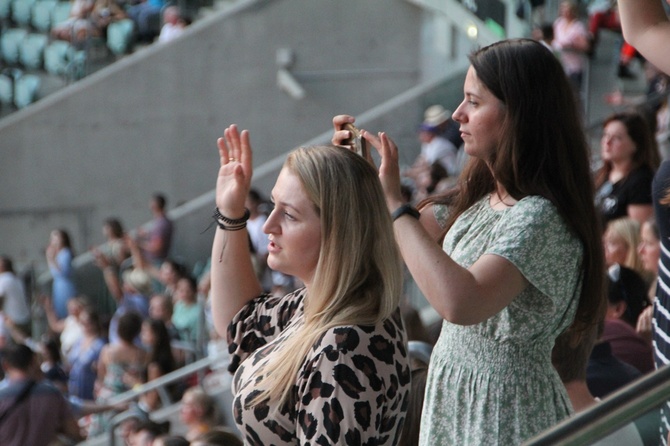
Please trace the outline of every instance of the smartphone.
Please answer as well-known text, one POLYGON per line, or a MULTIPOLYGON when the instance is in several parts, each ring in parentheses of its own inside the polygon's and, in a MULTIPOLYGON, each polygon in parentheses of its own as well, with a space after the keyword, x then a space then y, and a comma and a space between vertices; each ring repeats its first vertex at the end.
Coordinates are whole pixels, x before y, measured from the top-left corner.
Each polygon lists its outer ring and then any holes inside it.
POLYGON ((343 130, 348 130, 352 134, 351 138, 342 141, 342 145, 350 147, 353 151, 367 159, 369 155, 369 153, 367 145, 367 141, 361 136, 361 131, 352 124, 348 123, 343 126, 343 130))

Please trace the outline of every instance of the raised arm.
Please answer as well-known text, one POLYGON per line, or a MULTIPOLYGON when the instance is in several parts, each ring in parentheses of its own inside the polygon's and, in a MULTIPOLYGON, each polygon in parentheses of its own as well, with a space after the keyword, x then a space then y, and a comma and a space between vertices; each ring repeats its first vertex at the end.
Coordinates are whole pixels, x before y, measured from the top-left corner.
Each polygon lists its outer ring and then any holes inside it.
MULTIPOLYGON (((263 292, 253 268, 249 247, 247 229, 235 230, 237 225, 230 225, 227 221, 218 220, 212 248, 211 271, 211 299, 214 325, 220 336, 225 336, 229 324, 234 315, 249 301, 263 292), (229 227, 231 229, 222 229, 219 224, 229 227)), ((217 140, 220 160, 220 166, 216 186, 216 205, 221 215, 231 220, 241 219, 245 214, 245 200, 249 191, 252 174, 252 154, 248 131, 244 130, 240 133, 234 124, 224 130, 224 137, 217 140)))
POLYGON ((670 48, 666 45, 670 40, 670 23, 660 0, 619 0, 618 4, 624 37, 626 41, 636 48, 639 52, 653 64, 666 73, 670 73, 670 48))
MULTIPOLYGON (((527 286, 527 282, 517 267, 502 257, 495 255, 483 255, 468 268, 462 267, 447 255, 435 241, 435 235, 426 230, 420 221, 405 214, 394 221, 395 234, 403 258, 415 281, 430 303, 443 318, 453 323, 464 325, 480 323, 504 309, 527 286)), ((400 190, 400 180, 397 147, 384 132, 376 136, 364 130, 364 136, 380 153, 382 160, 379 170, 379 175, 385 194, 388 208, 391 213, 404 204, 400 190)))

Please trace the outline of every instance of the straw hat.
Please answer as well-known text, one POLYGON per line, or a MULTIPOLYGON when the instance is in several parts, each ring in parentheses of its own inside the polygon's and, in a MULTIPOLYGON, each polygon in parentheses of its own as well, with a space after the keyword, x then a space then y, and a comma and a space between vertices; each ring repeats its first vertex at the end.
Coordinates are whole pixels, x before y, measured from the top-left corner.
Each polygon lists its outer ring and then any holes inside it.
POLYGON ((434 105, 427 108, 424 113, 424 118, 423 125, 429 127, 435 127, 440 125, 447 121, 451 116, 452 112, 439 105, 434 105))
POLYGON ((147 272, 141 269, 134 268, 133 270, 127 271, 123 274, 123 278, 124 282, 139 292, 140 294, 147 295, 151 294, 153 290, 152 285, 152 280, 147 272))

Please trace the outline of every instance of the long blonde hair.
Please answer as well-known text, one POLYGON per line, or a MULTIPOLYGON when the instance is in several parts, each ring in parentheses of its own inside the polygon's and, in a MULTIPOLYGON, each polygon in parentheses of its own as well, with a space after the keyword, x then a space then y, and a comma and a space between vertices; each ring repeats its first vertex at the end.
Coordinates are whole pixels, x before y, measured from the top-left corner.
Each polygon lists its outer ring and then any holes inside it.
POLYGON ((623 217, 611 221, 607 224, 606 233, 610 231, 614 235, 624 241, 628 247, 626 257, 623 265, 635 271, 644 277, 646 274, 640 257, 637 250, 640 243, 640 224, 635 220, 629 217, 623 217))
POLYGON ((347 325, 374 325, 390 317, 398 307, 402 289, 402 278, 400 254, 395 241, 391 220, 376 170, 363 158, 346 149, 333 146, 300 147, 290 153, 284 167, 299 178, 320 219, 322 237, 318 261, 312 283, 305 298, 304 309, 304 324, 274 351, 273 357, 259 370, 259 375, 266 375, 260 383, 261 391, 251 402, 252 406, 261 403, 266 399, 279 401, 280 405, 287 403, 300 369, 310 349, 326 331, 333 327, 347 325))

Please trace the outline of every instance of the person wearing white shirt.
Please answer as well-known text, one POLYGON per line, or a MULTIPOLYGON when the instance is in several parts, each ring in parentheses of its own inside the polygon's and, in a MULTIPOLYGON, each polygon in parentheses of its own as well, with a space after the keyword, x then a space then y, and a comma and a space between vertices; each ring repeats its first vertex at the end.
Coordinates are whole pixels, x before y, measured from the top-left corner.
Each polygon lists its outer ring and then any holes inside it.
POLYGON ((27 335, 30 334, 31 317, 30 310, 26 297, 23 284, 14 272, 12 260, 8 257, 4 256, 0 256, 0 297, 2 297, 5 316, 13 321, 14 325, 27 335))

